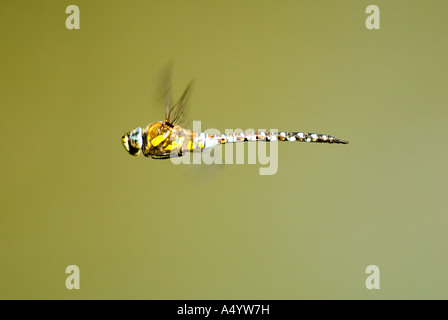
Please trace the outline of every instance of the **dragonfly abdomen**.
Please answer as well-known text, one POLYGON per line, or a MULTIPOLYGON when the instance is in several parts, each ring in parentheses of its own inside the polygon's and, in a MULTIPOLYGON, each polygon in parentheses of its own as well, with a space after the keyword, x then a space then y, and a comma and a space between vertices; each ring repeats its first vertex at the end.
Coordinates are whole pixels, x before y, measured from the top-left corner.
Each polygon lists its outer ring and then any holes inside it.
POLYGON ((203 133, 193 133, 192 142, 189 147, 190 150, 200 150, 206 148, 211 148, 219 144, 234 143, 250 141, 262 141, 266 142, 283 141, 315 142, 326 143, 347 144, 349 141, 342 140, 326 134, 295 132, 257 132, 245 133, 233 133, 217 135, 211 135, 203 133))
POLYGON ((292 141, 309 142, 330 143, 343 144, 347 144, 350 142, 340 139, 336 138, 330 135, 324 134, 315 133, 293 132, 278 132, 278 139, 281 141, 292 141))

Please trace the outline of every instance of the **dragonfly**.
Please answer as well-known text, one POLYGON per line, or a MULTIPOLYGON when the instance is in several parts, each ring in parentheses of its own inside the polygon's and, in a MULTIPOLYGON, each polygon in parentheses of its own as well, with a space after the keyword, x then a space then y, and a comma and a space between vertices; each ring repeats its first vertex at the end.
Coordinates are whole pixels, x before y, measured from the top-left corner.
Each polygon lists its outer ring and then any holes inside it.
POLYGON ((171 92, 170 86, 164 90, 163 94, 165 102, 165 120, 151 123, 145 128, 138 127, 124 134, 121 139, 122 144, 127 152, 133 156, 138 156, 142 154, 146 157, 150 157, 154 159, 166 159, 183 156, 189 152, 200 152, 206 149, 210 149, 218 145, 251 141, 273 142, 277 141, 302 142, 311 142, 335 144, 348 144, 349 142, 345 140, 339 139, 327 134, 296 132, 261 131, 257 132, 236 133, 218 134, 214 135, 201 132, 194 132, 181 126, 181 120, 183 119, 186 102, 191 90, 192 82, 190 82, 181 97, 176 103, 172 103, 171 92))

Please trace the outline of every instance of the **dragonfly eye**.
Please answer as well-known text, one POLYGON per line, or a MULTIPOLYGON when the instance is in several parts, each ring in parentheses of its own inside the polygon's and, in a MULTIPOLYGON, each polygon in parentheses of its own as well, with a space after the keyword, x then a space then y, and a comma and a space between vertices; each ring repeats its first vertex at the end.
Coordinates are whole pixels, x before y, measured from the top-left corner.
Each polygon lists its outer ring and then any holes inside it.
POLYGON ((130 136, 129 134, 131 146, 137 149, 141 149, 142 145, 143 147, 142 129, 139 127, 130 132, 130 136))
MULTIPOLYGON (((139 145, 139 142, 138 135, 133 134, 135 130, 131 131, 133 132, 129 132, 122 136, 122 143, 124 147, 128 153, 134 156, 138 156, 139 155, 141 151, 140 147, 134 147, 139 145), (134 137, 134 142, 133 140, 131 137, 134 137)), ((141 139, 141 135, 140 133, 140 137, 141 139)))

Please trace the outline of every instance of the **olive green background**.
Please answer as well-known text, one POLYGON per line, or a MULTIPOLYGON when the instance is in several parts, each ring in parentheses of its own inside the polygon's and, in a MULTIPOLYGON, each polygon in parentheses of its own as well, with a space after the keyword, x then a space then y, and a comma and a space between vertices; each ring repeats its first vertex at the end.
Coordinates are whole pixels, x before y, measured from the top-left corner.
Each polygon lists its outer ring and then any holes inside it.
POLYGON ((23 1, 1 0, 0 5, 0 98, 1 110, 0 299, 407 299, 448 298, 447 215, 447 138, 446 121, 448 114, 447 1, 394 0, 212 1, 99 1, 23 1), (163 107, 157 104, 157 75, 170 60, 173 64, 174 95, 178 98, 191 79, 195 81, 188 112, 190 120, 202 120, 202 129, 258 128, 327 133, 350 141, 349 145, 279 143, 279 167, 276 176, 259 176, 259 165, 188 166, 127 155, 121 145, 120 136, 127 130, 163 119, 163 107), (381 30, 367 30, 365 8, 373 3, 381 9, 381 30), (65 268, 73 263, 81 269, 81 290, 67 290, 65 268), (367 290, 365 268, 373 263, 381 269, 381 290, 367 290), (67 30, 65 8, 72 3, 80 7, 80 30, 67 30))

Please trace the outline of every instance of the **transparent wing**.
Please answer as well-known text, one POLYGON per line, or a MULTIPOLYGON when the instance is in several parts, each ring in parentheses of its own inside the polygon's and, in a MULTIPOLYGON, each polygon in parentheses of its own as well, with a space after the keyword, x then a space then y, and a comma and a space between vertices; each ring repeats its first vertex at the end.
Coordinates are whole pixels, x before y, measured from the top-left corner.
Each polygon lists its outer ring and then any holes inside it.
POLYGON ((165 119, 169 122, 174 125, 179 124, 183 119, 184 121, 185 110, 191 91, 191 90, 193 82, 192 80, 187 87, 179 100, 173 105, 169 107, 165 114, 165 119))
POLYGON ((159 76, 159 87, 158 89, 162 102, 165 106, 165 119, 167 119, 167 116, 169 112, 173 105, 172 92, 172 64, 170 61, 164 68, 161 72, 159 76))

